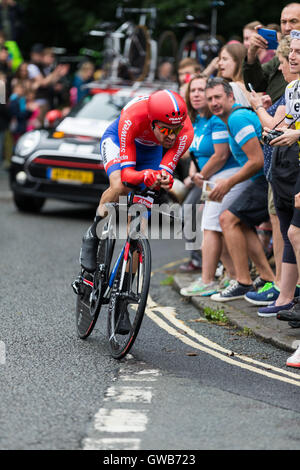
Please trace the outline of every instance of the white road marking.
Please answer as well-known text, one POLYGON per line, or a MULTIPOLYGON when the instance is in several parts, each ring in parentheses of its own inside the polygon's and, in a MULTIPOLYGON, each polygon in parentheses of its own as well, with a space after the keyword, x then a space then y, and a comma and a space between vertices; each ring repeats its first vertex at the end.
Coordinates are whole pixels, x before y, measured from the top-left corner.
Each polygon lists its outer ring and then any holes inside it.
POLYGON ((153 393, 153 387, 147 383, 156 381, 161 373, 158 369, 147 369, 137 370, 138 367, 144 366, 144 363, 129 363, 133 356, 129 356, 126 360, 125 366, 121 367, 117 383, 107 389, 104 400, 105 406, 99 409, 94 418, 93 428, 89 436, 83 440, 83 450, 139 450, 141 439, 138 437, 140 433, 144 432, 147 428, 149 407, 147 410, 147 405, 151 404, 153 393), (121 437, 126 433, 134 433, 138 436, 134 438, 121 437), (123 403, 125 406, 130 404, 130 408, 122 408, 123 403), (132 381, 133 385, 127 385, 132 381))
MULTIPOLYGON (((108 388, 104 400, 107 406, 99 409, 94 418, 94 428, 90 437, 83 439, 83 449, 88 450, 139 450, 141 438, 128 438, 117 436, 111 434, 140 433, 145 432, 148 422, 148 409, 145 409, 145 405, 150 404, 152 399, 152 386, 137 386, 136 382, 145 383, 155 382, 162 373, 157 369, 151 369, 135 370, 126 364, 120 371, 117 384, 108 388), (114 408, 115 403, 122 404, 131 404, 142 405, 144 409, 134 409, 114 408), (119 384, 119 382, 128 383, 133 382, 133 386, 119 384), (102 433, 103 437, 98 435, 102 433)), ((296 374, 250 358, 246 356, 236 354, 192 330, 183 321, 176 319, 176 310, 171 307, 165 307, 158 304, 149 295, 145 313, 160 327, 170 334, 191 347, 202 351, 230 364, 268 377, 295 385, 300 387, 300 377, 296 374)), ((167 264, 164 268, 173 266, 179 263, 179 261, 167 264)), ((129 362, 134 357, 129 353, 125 360, 129 362)), ((139 362, 139 366, 145 363, 139 362)))
POLYGON ((177 319, 175 317, 175 310, 169 307, 165 308, 156 304, 149 295, 149 304, 151 307, 147 306, 145 313, 160 327, 184 343, 194 348, 202 351, 230 364, 271 378, 298 386, 300 386, 300 379, 299 375, 272 366, 252 359, 245 356, 238 355, 234 355, 235 360, 231 358, 232 352, 196 333, 187 326, 177 319), (182 331, 183 330, 195 339, 199 341, 199 343, 192 340, 171 326, 160 318, 154 311, 154 309, 158 311, 167 319, 182 331), (251 363, 266 369, 275 371, 295 379, 292 379, 263 370, 240 361, 242 360, 251 363), (173 315, 169 313, 173 310, 173 315))
POLYGON ((95 414, 95 422, 94 426, 96 431, 111 433, 128 433, 133 432, 133 433, 145 431, 148 420, 147 415, 147 410, 140 411, 135 409, 130 409, 116 408, 110 409, 102 408, 95 414))
POLYGON ((97 439, 91 438, 86 438, 84 441, 84 450, 139 450, 140 446, 140 439, 128 438, 101 438, 97 439))
POLYGON ((106 395, 104 401, 109 401, 113 400, 114 402, 121 403, 150 403, 152 398, 152 390, 151 392, 152 387, 142 387, 120 386, 112 386, 107 390, 106 395))

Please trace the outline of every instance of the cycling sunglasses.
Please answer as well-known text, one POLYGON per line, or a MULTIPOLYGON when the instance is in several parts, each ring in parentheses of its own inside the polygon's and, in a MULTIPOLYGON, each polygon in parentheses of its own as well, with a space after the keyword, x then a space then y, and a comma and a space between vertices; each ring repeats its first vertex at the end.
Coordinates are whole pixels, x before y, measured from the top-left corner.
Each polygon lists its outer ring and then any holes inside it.
POLYGON ((168 136, 174 134, 177 136, 182 129, 184 127, 181 125, 175 128, 170 128, 163 126, 159 126, 157 123, 156 125, 160 132, 166 136, 168 136))

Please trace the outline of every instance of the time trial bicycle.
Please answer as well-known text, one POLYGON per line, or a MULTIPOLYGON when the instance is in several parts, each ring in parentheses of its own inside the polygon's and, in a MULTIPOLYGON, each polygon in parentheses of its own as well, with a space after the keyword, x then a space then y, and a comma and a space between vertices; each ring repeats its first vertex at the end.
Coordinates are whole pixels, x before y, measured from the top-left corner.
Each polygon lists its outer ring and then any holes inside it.
MULTIPOLYGON (((129 195, 128 206, 129 220, 127 237, 114 263, 112 261, 115 248, 116 236, 115 211, 111 211, 105 220, 97 252, 97 266, 95 272, 92 274, 82 270, 77 278, 72 284, 73 290, 77 294, 76 309, 76 327, 78 336, 82 339, 88 338, 95 326, 102 307, 108 304, 107 321, 107 335, 110 352, 114 358, 121 359, 128 353, 133 345, 139 331, 145 311, 150 284, 151 272, 151 251, 149 242, 141 228, 143 218, 141 214, 146 211, 150 211, 158 196, 157 192, 147 188, 143 190, 135 189, 129 195), (134 210, 131 215, 130 208, 134 205, 134 210)), ((120 203, 111 203, 106 205, 119 211, 120 203)))

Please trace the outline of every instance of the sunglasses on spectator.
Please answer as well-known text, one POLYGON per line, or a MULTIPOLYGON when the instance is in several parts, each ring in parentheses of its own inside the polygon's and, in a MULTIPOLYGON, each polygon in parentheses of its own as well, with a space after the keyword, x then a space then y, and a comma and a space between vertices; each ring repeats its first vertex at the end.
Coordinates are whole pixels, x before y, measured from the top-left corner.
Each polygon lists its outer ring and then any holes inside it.
POLYGON ((174 134, 177 136, 182 129, 184 127, 181 125, 175 128, 169 128, 165 126, 159 126, 157 123, 156 125, 158 129, 159 129, 160 133, 165 134, 163 135, 168 136, 174 134))

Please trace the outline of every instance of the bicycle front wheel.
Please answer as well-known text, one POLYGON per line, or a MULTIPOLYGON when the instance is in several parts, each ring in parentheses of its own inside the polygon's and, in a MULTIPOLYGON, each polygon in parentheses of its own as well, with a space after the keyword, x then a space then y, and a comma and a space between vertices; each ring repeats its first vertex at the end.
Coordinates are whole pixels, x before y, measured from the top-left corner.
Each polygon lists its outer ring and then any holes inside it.
POLYGON ((122 267, 124 270, 124 259, 121 260, 116 274, 116 278, 114 282, 108 310, 107 331, 110 351, 112 356, 117 359, 123 358, 130 350, 133 345, 139 331, 146 306, 150 283, 151 271, 151 256, 149 240, 141 238, 130 242, 129 259, 126 267, 127 275, 126 277, 127 281, 121 287, 122 271, 122 267))

